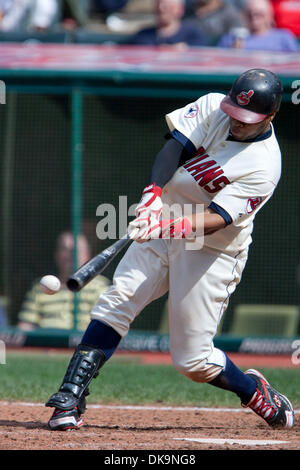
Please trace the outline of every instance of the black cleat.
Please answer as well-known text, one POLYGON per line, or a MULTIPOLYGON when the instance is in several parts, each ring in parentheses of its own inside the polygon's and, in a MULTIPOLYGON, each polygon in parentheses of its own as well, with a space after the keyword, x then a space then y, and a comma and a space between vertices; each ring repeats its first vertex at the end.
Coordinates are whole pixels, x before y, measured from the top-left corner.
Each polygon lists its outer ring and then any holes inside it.
POLYGON ((292 428, 294 424, 294 413, 293 408, 288 399, 273 388, 270 385, 261 373, 254 369, 248 369, 245 373, 255 380, 257 386, 256 390, 249 403, 242 405, 242 406, 251 408, 254 412, 265 420, 271 427, 278 428, 292 428))

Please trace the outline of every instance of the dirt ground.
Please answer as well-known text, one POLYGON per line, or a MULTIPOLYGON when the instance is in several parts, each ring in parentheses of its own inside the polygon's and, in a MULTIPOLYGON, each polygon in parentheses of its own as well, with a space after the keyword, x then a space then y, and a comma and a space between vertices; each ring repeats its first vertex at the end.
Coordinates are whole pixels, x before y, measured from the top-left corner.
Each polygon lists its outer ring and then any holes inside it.
POLYGON ((1 415, 0 424, 0 450, 93 450, 102 451, 113 450, 117 451, 132 450, 163 450, 167 451, 176 450, 192 451, 209 450, 300 450, 300 415, 296 413, 296 420, 294 428, 290 430, 274 430, 252 412, 247 410, 231 411, 216 411, 188 408, 183 409, 158 407, 139 407, 127 409, 123 407, 102 407, 90 405, 84 416, 84 425, 80 430, 60 432, 48 430, 47 423, 52 410, 41 404, 29 404, 0 402, 1 415), (285 443, 272 443, 261 445, 253 445, 259 440, 280 441, 285 443), (192 439, 209 439, 209 442, 197 442, 192 439), (212 439, 225 439, 229 442, 221 443, 212 439), (242 443, 238 440, 247 440, 252 442, 242 443))

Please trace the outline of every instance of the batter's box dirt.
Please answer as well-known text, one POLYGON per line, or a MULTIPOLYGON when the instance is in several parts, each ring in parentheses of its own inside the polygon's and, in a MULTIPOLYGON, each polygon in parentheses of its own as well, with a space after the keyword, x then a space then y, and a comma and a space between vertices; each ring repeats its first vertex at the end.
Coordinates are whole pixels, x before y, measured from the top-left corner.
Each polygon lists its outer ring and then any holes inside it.
POLYGON ((139 409, 103 408, 93 408, 87 409, 84 418, 85 425, 80 430, 63 432, 50 431, 47 426, 47 422, 51 414, 51 409, 47 408, 40 404, 31 406, 15 403, 0 403, 1 410, 0 429, 0 450, 7 450, 185 450, 248 449, 295 450, 300 448, 300 427, 299 414, 296 414, 295 427, 290 430, 273 430, 260 418, 253 414, 242 411, 237 413, 228 411, 220 412, 187 409, 183 410, 169 409, 139 409), (242 443, 246 440, 261 441, 285 441, 281 444, 253 445, 242 443), (228 438, 229 442, 215 441, 228 438), (203 438, 212 440, 203 442, 203 438))

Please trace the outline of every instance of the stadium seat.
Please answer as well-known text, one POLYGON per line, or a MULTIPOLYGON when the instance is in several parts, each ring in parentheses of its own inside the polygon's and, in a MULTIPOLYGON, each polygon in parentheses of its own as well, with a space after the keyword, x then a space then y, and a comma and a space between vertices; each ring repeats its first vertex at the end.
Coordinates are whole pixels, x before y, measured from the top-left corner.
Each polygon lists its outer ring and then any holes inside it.
POLYGON ((292 337, 297 335, 299 323, 299 307, 292 305, 275 305, 253 304, 240 304, 234 310, 232 324, 229 333, 236 336, 273 336, 292 337))

